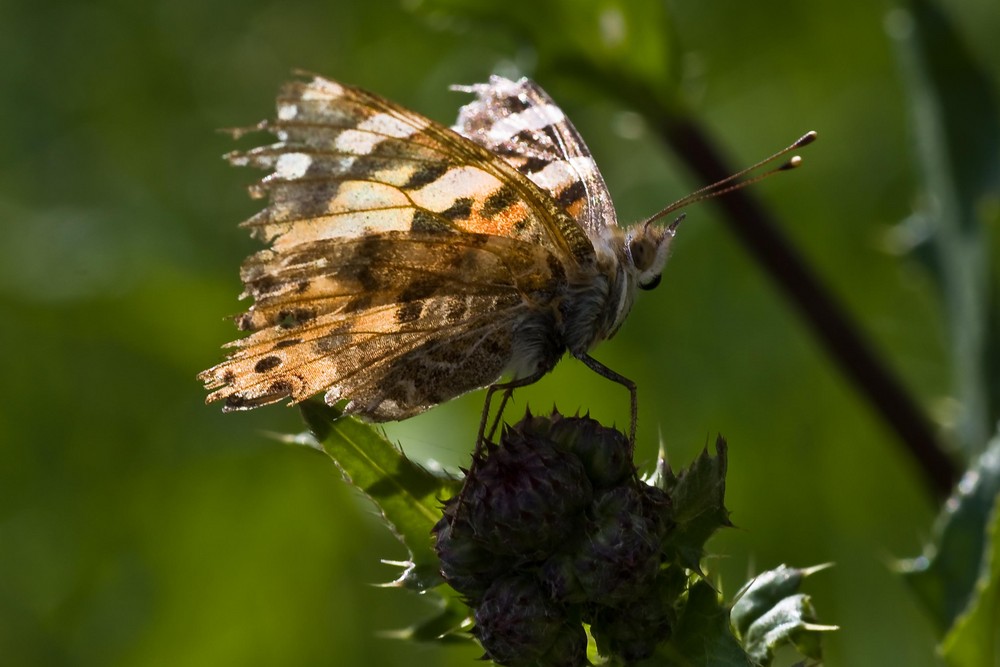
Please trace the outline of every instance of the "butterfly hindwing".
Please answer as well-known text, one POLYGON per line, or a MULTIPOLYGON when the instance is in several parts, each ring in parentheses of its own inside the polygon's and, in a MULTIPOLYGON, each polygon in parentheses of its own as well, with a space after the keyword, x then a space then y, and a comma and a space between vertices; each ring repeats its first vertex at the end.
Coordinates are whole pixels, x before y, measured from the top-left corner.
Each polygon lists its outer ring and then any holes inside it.
POLYGON ((486 383, 501 373, 510 356, 510 334, 496 319, 521 306, 516 294, 457 298, 434 298, 368 309, 351 315, 323 317, 279 340, 243 339, 236 354, 212 371, 221 382, 229 381, 210 398, 225 400, 227 410, 247 409, 287 398, 298 401, 324 391, 330 403, 349 397, 348 410, 378 421, 405 418, 486 383), (468 319, 456 319, 453 314, 480 313, 468 319), (455 344, 463 345, 463 354, 454 354, 455 344))
POLYGON ((282 252, 266 250, 253 255, 243 264, 242 275, 247 294, 255 299, 255 305, 239 321, 241 329, 253 331, 287 322, 289 311, 309 312, 314 317, 329 313, 356 312, 367 308, 437 296, 460 296, 468 294, 489 294, 508 291, 529 295, 565 277, 561 263, 541 246, 519 240, 482 234, 437 235, 408 232, 389 232, 348 239, 329 239, 301 245, 282 252))

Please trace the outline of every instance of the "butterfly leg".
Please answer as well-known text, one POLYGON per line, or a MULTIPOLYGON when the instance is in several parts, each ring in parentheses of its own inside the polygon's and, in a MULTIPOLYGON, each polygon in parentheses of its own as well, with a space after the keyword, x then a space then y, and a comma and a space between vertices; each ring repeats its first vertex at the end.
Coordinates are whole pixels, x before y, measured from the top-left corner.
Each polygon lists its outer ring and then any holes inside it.
POLYGON ((514 389, 530 385, 537 381, 546 374, 548 370, 540 370, 522 378, 516 378, 506 383, 496 383, 488 387, 483 409, 479 430, 470 468, 466 473, 466 483, 462 487, 456 499, 457 506, 452 521, 457 520, 463 508, 468 481, 475 472, 478 465, 484 460, 487 443, 492 440, 499 425, 503 411, 513 394, 514 389), (490 409, 493 397, 497 391, 502 391, 503 395, 497 412, 487 435, 486 430, 489 419, 490 409))
POLYGON ((543 377, 548 370, 540 370, 522 378, 516 378, 508 382, 492 384, 488 387, 476 444, 476 454, 480 453, 486 441, 492 440, 499 426, 503 412, 515 389, 533 384, 543 377), (502 391, 503 395, 495 417, 488 432, 486 431, 493 395, 496 391, 502 391))
POLYGON ((502 416, 507 404, 511 399, 513 395, 513 388, 506 388, 503 392, 500 403, 498 407, 489 429, 488 434, 483 434, 488 441, 493 441, 496 433, 500 425, 502 416))
POLYGON ((631 412, 630 417, 629 444, 631 451, 629 452, 630 456, 633 454, 635 443, 637 423, 637 391, 636 384, 631 380, 614 371, 592 357, 586 354, 581 354, 578 358, 593 371, 606 378, 625 387, 630 393, 630 406, 631 412))

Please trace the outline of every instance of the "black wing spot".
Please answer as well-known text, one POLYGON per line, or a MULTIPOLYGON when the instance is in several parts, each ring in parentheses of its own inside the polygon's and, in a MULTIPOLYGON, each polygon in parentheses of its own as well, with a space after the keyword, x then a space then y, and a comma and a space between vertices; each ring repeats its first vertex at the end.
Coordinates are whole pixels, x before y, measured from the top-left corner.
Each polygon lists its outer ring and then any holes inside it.
POLYGON ((557 196, 557 201, 560 206, 565 209, 577 201, 584 199, 587 193, 585 184, 581 181, 575 181, 560 191, 557 196))
POLYGON ((517 202, 518 198, 513 188, 505 185, 487 197, 484 203, 482 211, 483 216, 489 218, 496 216, 517 202))
MULTIPOLYGON (((441 233, 454 231, 451 227, 437 216, 421 209, 417 209, 414 213, 411 223, 411 229, 413 232, 428 233, 441 233)), ((442 216, 447 214, 446 211, 442 216)))
POLYGON ((466 220, 471 216, 473 199, 468 197, 464 197, 455 200, 449 208, 441 212, 442 216, 451 221, 460 220, 466 220))
POLYGON ((281 365, 282 359, 277 356, 271 355, 261 359, 255 364, 254 369, 256 373, 265 373, 281 365))
POLYGON ((402 304, 396 314, 396 321, 401 324, 404 323, 411 322, 419 318, 423 310, 423 303, 419 301, 413 301, 413 302, 402 304))
POLYGON ((541 171, 552 162, 549 160, 533 156, 528 158, 525 162, 518 167, 519 172, 526 175, 541 171))
POLYGON ((277 316, 276 322, 281 328, 290 329, 305 323, 315 318, 317 314, 314 309, 293 309, 280 311, 277 316))
POLYGON ((424 165, 412 174, 408 180, 403 186, 404 189, 411 190, 421 188, 437 180, 449 170, 449 164, 442 162, 437 162, 424 165))

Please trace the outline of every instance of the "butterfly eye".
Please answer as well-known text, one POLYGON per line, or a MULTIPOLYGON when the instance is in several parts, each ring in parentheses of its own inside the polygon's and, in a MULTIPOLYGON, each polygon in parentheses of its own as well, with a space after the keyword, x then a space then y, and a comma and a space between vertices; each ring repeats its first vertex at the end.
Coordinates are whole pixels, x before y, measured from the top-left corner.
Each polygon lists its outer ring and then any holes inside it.
POLYGON ((629 250, 633 264, 639 271, 643 271, 650 267, 655 251, 649 239, 641 236, 630 241, 629 250))
POLYGON ((638 286, 640 289, 648 291, 656 288, 660 283, 662 279, 662 274, 655 274, 649 282, 645 283, 639 283, 638 286))

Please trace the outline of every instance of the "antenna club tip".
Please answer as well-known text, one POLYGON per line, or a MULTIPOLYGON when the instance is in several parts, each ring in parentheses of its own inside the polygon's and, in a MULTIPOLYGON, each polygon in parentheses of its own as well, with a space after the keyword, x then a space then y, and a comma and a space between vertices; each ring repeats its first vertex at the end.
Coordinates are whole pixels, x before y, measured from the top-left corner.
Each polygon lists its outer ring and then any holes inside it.
POLYGON ((809 144, 815 141, 818 137, 818 133, 815 131, 809 131, 793 144, 794 147, 801 147, 809 144))
POLYGON ((796 168, 800 166, 802 162, 802 158, 797 155, 793 156, 778 169, 779 171, 788 170, 796 168))

